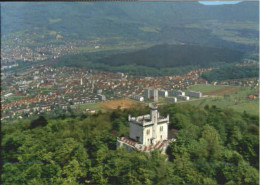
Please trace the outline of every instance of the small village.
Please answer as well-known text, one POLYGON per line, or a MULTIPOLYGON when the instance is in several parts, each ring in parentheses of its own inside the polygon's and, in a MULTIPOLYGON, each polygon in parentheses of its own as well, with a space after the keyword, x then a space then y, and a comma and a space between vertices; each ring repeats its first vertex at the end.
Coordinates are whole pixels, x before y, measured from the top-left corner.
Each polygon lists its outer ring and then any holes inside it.
MULTIPOLYGON (((76 54, 80 53, 79 47, 87 46, 94 49, 99 49, 99 44, 103 41, 102 39, 84 40, 75 40, 71 41, 62 39, 63 37, 59 34, 55 33, 56 37, 57 44, 53 43, 48 43, 44 44, 44 43, 40 45, 33 40, 30 35, 26 34, 25 39, 24 37, 20 37, 16 35, 11 34, 3 36, 3 40, 12 40, 12 44, 3 44, 2 50, 1 55, 2 53, 1 70, 4 70, 16 67, 20 65, 24 62, 32 62, 43 61, 49 59, 55 59, 62 56, 70 54, 76 54)), ((41 36, 41 39, 44 39, 44 36, 41 36)), ((36 36, 36 33, 32 34, 36 36)))

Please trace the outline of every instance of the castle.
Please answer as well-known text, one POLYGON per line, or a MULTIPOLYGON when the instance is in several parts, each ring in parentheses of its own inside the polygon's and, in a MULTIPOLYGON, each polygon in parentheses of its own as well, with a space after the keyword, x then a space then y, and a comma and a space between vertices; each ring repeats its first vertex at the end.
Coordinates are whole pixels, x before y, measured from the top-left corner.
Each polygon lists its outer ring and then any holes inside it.
POLYGON ((150 152, 156 149, 160 150, 164 152, 169 144, 174 140, 168 140, 168 133, 169 115, 166 116, 168 117, 161 117, 157 109, 158 108, 155 104, 150 106, 151 109, 149 114, 144 115, 136 117, 131 117, 131 115, 129 115, 128 120, 130 125, 130 129, 129 138, 123 137, 118 137, 117 140, 117 146, 119 147, 124 146, 129 150, 134 150, 144 152, 150 152))

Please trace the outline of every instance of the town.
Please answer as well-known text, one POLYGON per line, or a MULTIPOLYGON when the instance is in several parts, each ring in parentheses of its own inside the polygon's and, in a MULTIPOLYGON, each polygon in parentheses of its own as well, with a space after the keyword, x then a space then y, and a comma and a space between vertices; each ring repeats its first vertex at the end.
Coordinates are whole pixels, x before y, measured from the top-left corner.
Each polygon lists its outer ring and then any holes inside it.
MULTIPOLYGON (((76 54, 80 53, 80 47, 84 47, 87 46, 94 49, 99 49, 101 44, 105 39, 81 40, 75 40, 71 41, 62 39, 63 38, 59 33, 54 33, 56 36, 56 43, 39 42, 43 44, 36 43, 30 34, 25 34, 24 37, 11 34, 7 35, 3 35, 3 42, 7 42, 9 44, 3 44, 2 53, 1 70, 4 70, 16 67, 23 64, 25 62, 34 62, 55 59, 62 56, 70 54, 76 54)), ((35 32, 33 35, 39 37, 35 32)), ((43 37, 40 39, 44 39, 44 36, 40 36, 43 37)))
MULTIPOLYGON (((9 74, 2 76, 1 114, 1 120, 22 118, 34 116, 41 113, 48 112, 52 112, 67 111, 73 109, 78 105, 88 104, 110 100, 125 99, 146 103, 155 102, 159 103, 183 101, 188 101, 192 98, 200 98, 204 95, 200 92, 190 91, 185 94, 182 90, 192 85, 199 84, 208 84, 208 82, 200 77, 202 73, 211 70, 210 68, 192 70, 187 74, 180 76, 158 76, 154 77, 134 76, 119 72, 115 73, 82 68, 68 67, 55 68, 51 66, 39 65, 35 65, 21 72, 13 74, 9 74)), ((229 85, 252 86, 258 86, 259 80, 254 79, 233 80, 218 83, 220 84, 229 85)), ((87 112, 95 112, 94 110, 88 109, 87 112)), ((217 82, 212 82, 212 85, 217 85, 217 82)))

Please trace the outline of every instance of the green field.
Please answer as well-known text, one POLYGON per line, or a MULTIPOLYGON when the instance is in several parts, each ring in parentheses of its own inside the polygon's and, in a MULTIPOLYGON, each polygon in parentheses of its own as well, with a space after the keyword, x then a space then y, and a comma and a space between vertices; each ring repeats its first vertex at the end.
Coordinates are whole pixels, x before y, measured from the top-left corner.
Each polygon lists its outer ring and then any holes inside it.
MULTIPOLYGON (((249 94, 252 94, 258 92, 258 89, 252 89, 248 87, 238 87, 238 90, 228 95, 211 97, 207 97, 199 99, 196 99, 192 101, 181 102, 184 103, 188 103, 196 106, 200 106, 204 107, 206 105, 213 106, 211 105, 216 105, 217 107, 226 108, 231 108, 235 110, 235 111, 242 112, 246 111, 246 112, 251 114, 258 115, 259 113, 259 99, 251 100, 247 98, 249 94)), ((201 85, 192 86, 190 89, 199 91, 204 92, 209 92, 217 89, 213 89, 216 88, 220 89, 228 86, 217 86, 201 85), (212 88, 211 90, 209 89, 212 88)))
POLYGON ((75 107, 81 111, 85 112, 86 109, 90 109, 98 111, 101 110, 101 111, 105 111, 106 110, 99 105, 100 104, 95 103, 92 103, 88 104, 78 105, 75 107))
POLYGON ((200 85, 195 85, 191 86, 186 90, 185 91, 185 92, 192 91, 199 91, 203 93, 209 92, 215 90, 220 89, 226 86, 220 85, 206 85, 198 84, 200 85))
POLYGON ((27 97, 25 96, 11 96, 13 97, 9 97, 7 100, 7 102, 11 102, 16 101, 27 97))

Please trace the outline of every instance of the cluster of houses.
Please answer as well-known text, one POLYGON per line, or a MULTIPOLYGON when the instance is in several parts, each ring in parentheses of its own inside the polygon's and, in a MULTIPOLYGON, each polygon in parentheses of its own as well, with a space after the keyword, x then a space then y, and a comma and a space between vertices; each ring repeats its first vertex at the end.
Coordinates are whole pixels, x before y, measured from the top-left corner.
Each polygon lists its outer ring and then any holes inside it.
MULTIPOLYGON (((5 34, 3 37, 4 40, 11 40, 15 44, 9 45, 3 45, 2 50, 2 64, 1 68, 4 70, 9 68, 16 67, 19 65, 17 63, 13 65, 12 63, 17 61, 32 62, 44 60, 49 59, 55 59, 61 56, 69 54, 75 54, 80 52, 77 49, 78 47, 87 45, 92 46, 97 49, 101 46, 97 46, 101 39, 91 40, 82 40, 66 41, 64 40, 65 43, 61 45, 45 44, 45 45, 33 48, 27 47, 25 46, 30 44, 35 43, 31 38, 31 35, 29 34, 26 35, 21 38, 17 37, 17 35, 11 34, 7 36, 5 34)), ((57 38, 62 38, 62 36, 58 34, 57 33, 57 38)))

